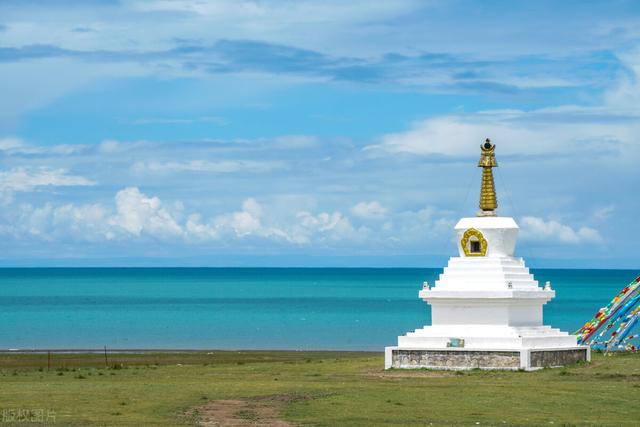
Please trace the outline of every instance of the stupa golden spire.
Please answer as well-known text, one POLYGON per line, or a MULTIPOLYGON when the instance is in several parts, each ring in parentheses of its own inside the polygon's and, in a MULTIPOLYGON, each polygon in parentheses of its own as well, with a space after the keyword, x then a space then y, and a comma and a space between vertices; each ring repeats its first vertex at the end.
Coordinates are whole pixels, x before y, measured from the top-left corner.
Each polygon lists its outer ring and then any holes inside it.
POLYGON ((492 168, 498 166, 495 157, 495 145, 487 138, 481 146, 481 155, 478 166, 483 168, 479 208, 478 216, 496 216, 496 210, 498 206, 492 170, 492 168))

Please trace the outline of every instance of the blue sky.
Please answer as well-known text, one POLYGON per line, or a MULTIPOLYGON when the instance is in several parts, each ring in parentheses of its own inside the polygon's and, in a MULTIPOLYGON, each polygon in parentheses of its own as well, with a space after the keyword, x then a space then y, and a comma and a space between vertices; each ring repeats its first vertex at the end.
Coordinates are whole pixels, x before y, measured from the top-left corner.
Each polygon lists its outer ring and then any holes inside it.
POLYGON ((522 228, 517 252, 536 266, 638 268, 638 200, 640 149, 640 6, 634 1, 396 1, 256 1, 230 0, 68 1, 0 1, 0 265, 46 265, 441 266, 455 250, 451 229, 459 217, 475 215, 480 181, 478 146, 488 136, 496 143, 499 166, 496 176, 501 214, 514 216, 522 228))

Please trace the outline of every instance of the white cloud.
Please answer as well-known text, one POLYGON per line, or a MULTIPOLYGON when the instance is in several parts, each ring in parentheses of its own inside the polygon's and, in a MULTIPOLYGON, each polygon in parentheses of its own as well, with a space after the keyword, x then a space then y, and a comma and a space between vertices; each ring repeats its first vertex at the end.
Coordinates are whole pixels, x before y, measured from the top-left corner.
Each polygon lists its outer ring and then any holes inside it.
POLYGON ((114 232, 110 230, 109 223, 108 212, 101 204, 91 204, 76 206, 72 204, 68 204, 55 208, 51 213, 51 217, 50 230, 57 234, 57 238, 67 239, 71 236, 79 240, 98 241, 106 239, 111 240, 114 236, 114 232))
POLYGON ((188 217, 185 227, 187 234, 187 239, 195 241, 201 241, 231 239, 263 238, 281 241, 292 241, 286 232, 279 228, 274 226, 265 226, 262 219, 263 215, 263 208, 254 198, 249 198, 243 201, 241 210, 216 216, 209 223, 203 223, 201 214, 193 214, 188 217))
POLYGON ((98 147, 98 148, 100 152, 109 154, 111 153, 115 153, 121 150, 123 146, 123 144, 122 143, 116 140, 107 139, 102 141, 101 142, 98 147))
POLYGON ((270 146, 274 146, 278 148, 290 149, 305 148, 312 147, 318 143, 318 138, 314 136, 304 135, 283 135, 285 136, 276 137, 273 142, 273 144, 269 144, 270 146))
POLYGON ((365 219, 381 219, 385 217, 388 213, 388 209, 384 207, 377 201, 372 201, 370 202, 360 202, 355 205, 351 208, 351 212, 354 216, 365 219))
POLYGON ((604 105, 615 110, 629 110, 637 112, 640 110, 640 49, 636 49, 620 54, 620 58, 630 72, 620 75, 617 80, 615 85, 604 93, 604 105))
POLYGON ((21 147, 23 146, 23 142, 21 139, 13 137, 7 137, 3 138, 0 138, 0 150, 2 151, 6 151, 21 147))
POLYGON ((133 172, 140 173, 162 173, 185 172, 233 173, 234 172, 268 172, 278 167, 279 163, 275 162, 234 160, 213 161, 199 160, 191 160, 189 161, 140 161, 133 164, 131 168, 133 172))
POLYGON ((616 211, 616 207, 613 205, 609 205, 597 209, 594 211, 593 216, 598 220, 604 220, 608 218, 616 211))
MULTIPOLYGON (((380 240, 381 235, 364 226, 354 226, 348 217, 338 211, 313 213, 308 211, 283 211, 276 207, 269 212, 265 212, 265 207, 253 198, 244 199, 240 210, 216 215, 206 222, 200 213, 189 213, 183 221, 183 208, 180 202, 167 205, 158 197, 146 195, 136 187, 129 187, 116 192, 113 207, 96 204, 79 205, 69 204, 58 206, 48 203, 40 207, 23 204, 3 216, 5 224, 0 225, 0 233, 18 238, 29 236, 48 241, 61 240, 95 241, 106 240, 118 240, 125 241, 148 237, 178 243, 219 242, 224 245, 234 241, 265 239, 277 243, 291 244, 295 246, 317 244, 331 247, 339 243, 350 245, 363 243, 369 239, 380 240)), ((395 232, 389 227, 380 227, 381 233, 395 232)))
POLYGON ((59 155, 63 156, 81 152, 88 147, 85 145, 77 144, 73 145, 67 144, 61 144, 50 146, 36 146, 26 144, 22 139, 14 137, 6 137, 4 138, 0 138, 0 151, 7 155, 17 155, 22 154, 31 155, 35 154, 40 155, 59 155))
POLYGON ((312 243, 329 242, 361 242, 368 232, 366 227, 355 228, 347 217, 337 211, 332 213, 322 212, 317 214, 307 211, 300 211, 291 216, 291 211, 281 216, 270 215, 267 221, 264 207, 253 198, 244 200, 241 211, 216 216, 208 223, 201 223, 201 215, 193 215, 188 218, 186 226, 190 237, 197 240, 220 239, 227 237, 242 239, 255 238, 264 238, 279 242, 286 242, 296 245, 308 245, 312 243))
MULTIPOLYGON (((319 248, 356 247, 365 245, 377 248, 420 248, 429 253, 440 254, 447 251, 447 236, 451 235, 454 222, 450 214, 428 206, 415 210, 393 212, 374 202, 363 202, 354 206, 356 213, 351 218, 338 211, 283 210, 279 206, 265 205, 252 198, 245 199, 238 210, 216 215, 206 220, 200 212, 187 212, 180 202, 166 204, 158 196, 149 196, 136 187, 127 187, 117 192, 112 206, 97 204, 78 205, 68 204, 57 206, 49 202, 40 207, 24 204, 4 213, 3 222, 0 226, 0 233, 20 239, 26 236, 47 241, 132 241, 148 238, 179 244, 213 243, 226 247, 233 244, 240 250, 247 245, 251 247, 261 240, 273 244, 297 247, 312 245, 319 248), (372 218, 385 221, 366 222, 372 218)), ((565 244, 600 243, 604 240, 596 229, 586 226, 573 227, 555 220, 528 216, 521 219, 521 233, 524 240, 565 244)))
POLYGON ((244 237, 253 234, 263 234, 264 232, 261 222, 262 208, 258 202, 254 198, 249 198, 243 202, 241 211, 235 212, 230 214, 217 217, 214 221, 214 223, 218 229, 223 229, 227 228, 232 230, 239 237, 244 237))
POLYGON ((116 211, 116 215, 109 220, 110 224, 123 229, 132 235, 139 236, 143 233, 158 237, 179 236, 183 234, 182 228, 173 216, 163 205, 158 197, 150 197, 140 192, 139 188, 133 187, 129 187, 118 192, 115 197, 116 211))
POLYGON ((530 240, 556 242, 570 244, 576 244, 586 242, 601 243, 603 240, 598 231, 590 227, 583 226, 576 229, 554 220, 545 220, 541 218, 530 216, 521 219, 521 228, 522 238, 530 240))
POLYGON ((446 246, 446 241, 439 238, 445 236, 449 237, 453 235, 454 219, 450 217, 450 213, 440 211, 431 206, 426 206, 416 210, 409 210, 398 213, 393 216, 391 221, 385 223, 384 227, 389 240, 400 246, 413 246, 417 245, 432 253, 442 253, 446 246))
POLYGON ((31 191, 38 187, 49 186, 89 186, 94 185, 97 183, 82 176, 69 175, 65 169, 53 169, 45 167, 33 168, 24 168, 18 167, 10 170, 0 172, 0 191, 26 192, 31 191))
POLYGON ((390 3, 372 3, 360 0, 345 3, 337 0, 331 0, 320 3, 309 1, 282 2, 275 1, 222 0, 214 2, 205 2, 197 0, 158 0, 154 1, 139 1, 133 2, 134 7, 140 10, 147 11, 189 12, 210 20, 222 22, 232 20, 238 23, 238 27, 248 30, 260 30, 278 33, 277 29, 281 29, 293 25, 325 25, 334 26, 340 23, 351 23, 376 19, 389 18, 394 15, 404 13, 418 6, 420 2, 409 0, 402 0, 390 3))
MULTIPOLYGON (((356 0, 349 2, 334 0, 319 2, 311 0, 286 1, 220 0, 213 1, 185 0, 124 1, 100 7, 76 5, 73 9, 51 7, 44 13, 34 14, 30 7, 7 6, 0 11, 8 16, 3 20, 9 24, 3 34, 4 45, 17 46, 50 43, 71 49, 86 50, 129 50, 133 48, 143 50, 171 48, 175 39, 203 40, 232 39, 260 39, 284 44, 293 43, 300 44, 309 48, 340 49, 345 50, 356 40, 353 36, 354 26, 364 26, 369 22, 376 24, 381 20, 391 19, 426 5, 425 1, 409 0, 399 0, 392 2, 369 2, 365 0, 356 0), (69 30, 81 25, 95 30, 81 33, 69 30)), ((384 48, 360 40, 359 48, 385 52, 384 48)))
POLYGON ((77 206, 72 204, 67 204, 55 207, 52 203, 47 203, 40 207, 34 207, 29 204, 21 204, 12 212, 9 224, 0 228, 4 234, 9 234, 18 239, 22 239, 26 235, 47 241, 59 240, 100 241, 110 238, 109 211, 99 204, 90 204, 77 206))
POLYGON ((297 213, 296 217, 299 222, 293 229, 293 240, 302 243, 310 243, 313 237, 323 241, 340 241, 361 242, 365 240, 370 231, 367 227, 362 226, 357 228, 352 225, 351 221, 340 212, 337 211, 332 213, 322 212, 315 215, 306 211, 302 211, 297 213))
POLYGON ((489 136, 498 146, 501 154, 527 155, 568 154, 583 152, 605 152, 619 154, 618 159, 630 160, 640 158, 640 145, 637 138, 640 133, 640 49, 618 55, 626 69, 627 73, 621 73, 612 85, 603 92, 598 104, 586 106, 564 104, 525 111, 516 109, 486 110, 475 112, 434 116, 413 122, 407 130, 383 135, 379 143, 364 148, 368 152, 401 153, 417 155, 434 155, 457 156, 475 154, 479 145, 489 136))
POLYGON ((607 111, 568 106, 562 108, 542 109, 528 112, 517 110, 482 111, 475 113, 434 117, 416 122, 406 131, 384 135, 380 143, 366 147, 365 150, 422 155, 446 155, 451 156, 468 155, 476 153, 480 144, 488 137, 496 143, 501 154, 558 154, 597 149, 625 152, 637 152, 636 136, 640 133, 640 126, 637 119, 633 121, 616 120, 616 116, 607 111))
POLYGON ((328 231, 334 229, 339 222, 343 220, 342 214, 339 212, 334 212, 330 214, 325 212, 315 215, 306 211, 302 211, 297 213, 297 216, 300 220, 300 225, 310 230, 328 231))
POLYGON ((202 117, 184 118, 142 118, 132 121, 132 124, 139 125, 154 125, 159 124, 178 125, 182 124, 205 123, 209 123, 214 124, 220 126, 227 124, 226 120, 220 117, 216 116, 200 116, 202 117))

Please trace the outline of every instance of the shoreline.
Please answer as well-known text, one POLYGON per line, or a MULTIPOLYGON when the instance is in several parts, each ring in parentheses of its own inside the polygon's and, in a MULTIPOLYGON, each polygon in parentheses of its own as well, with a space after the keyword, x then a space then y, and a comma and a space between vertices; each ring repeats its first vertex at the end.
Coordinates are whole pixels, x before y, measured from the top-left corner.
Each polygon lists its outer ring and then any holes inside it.
POLYGON ((45 354, 49 353, 54 354, 102 354, 106 352, 109 354, 136 354, 159 353, 189 353, 193 354, 200 353, 294 353, 298 354, 303 353, 316 353, 320 354, 335 353, 372 354, 384 354, 384 350, 377 351, 369 350, 333 350, 329 349, 323 350, 316 350, 278 349, 165 349, 159 348, 145 349, 107 348, 96 349, 66 349, 62 348, 52 349, 0 349, 0 354, 45 354))

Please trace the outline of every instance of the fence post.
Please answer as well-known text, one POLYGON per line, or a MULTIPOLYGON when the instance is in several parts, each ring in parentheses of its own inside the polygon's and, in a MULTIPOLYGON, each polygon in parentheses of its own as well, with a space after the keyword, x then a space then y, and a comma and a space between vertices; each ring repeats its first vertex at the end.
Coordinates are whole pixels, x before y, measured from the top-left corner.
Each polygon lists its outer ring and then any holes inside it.
POLYGON ((105 363, 105 367, 108 367, 107 349, 106 345, 105 344, 104 349, 104 355, 105 363))

